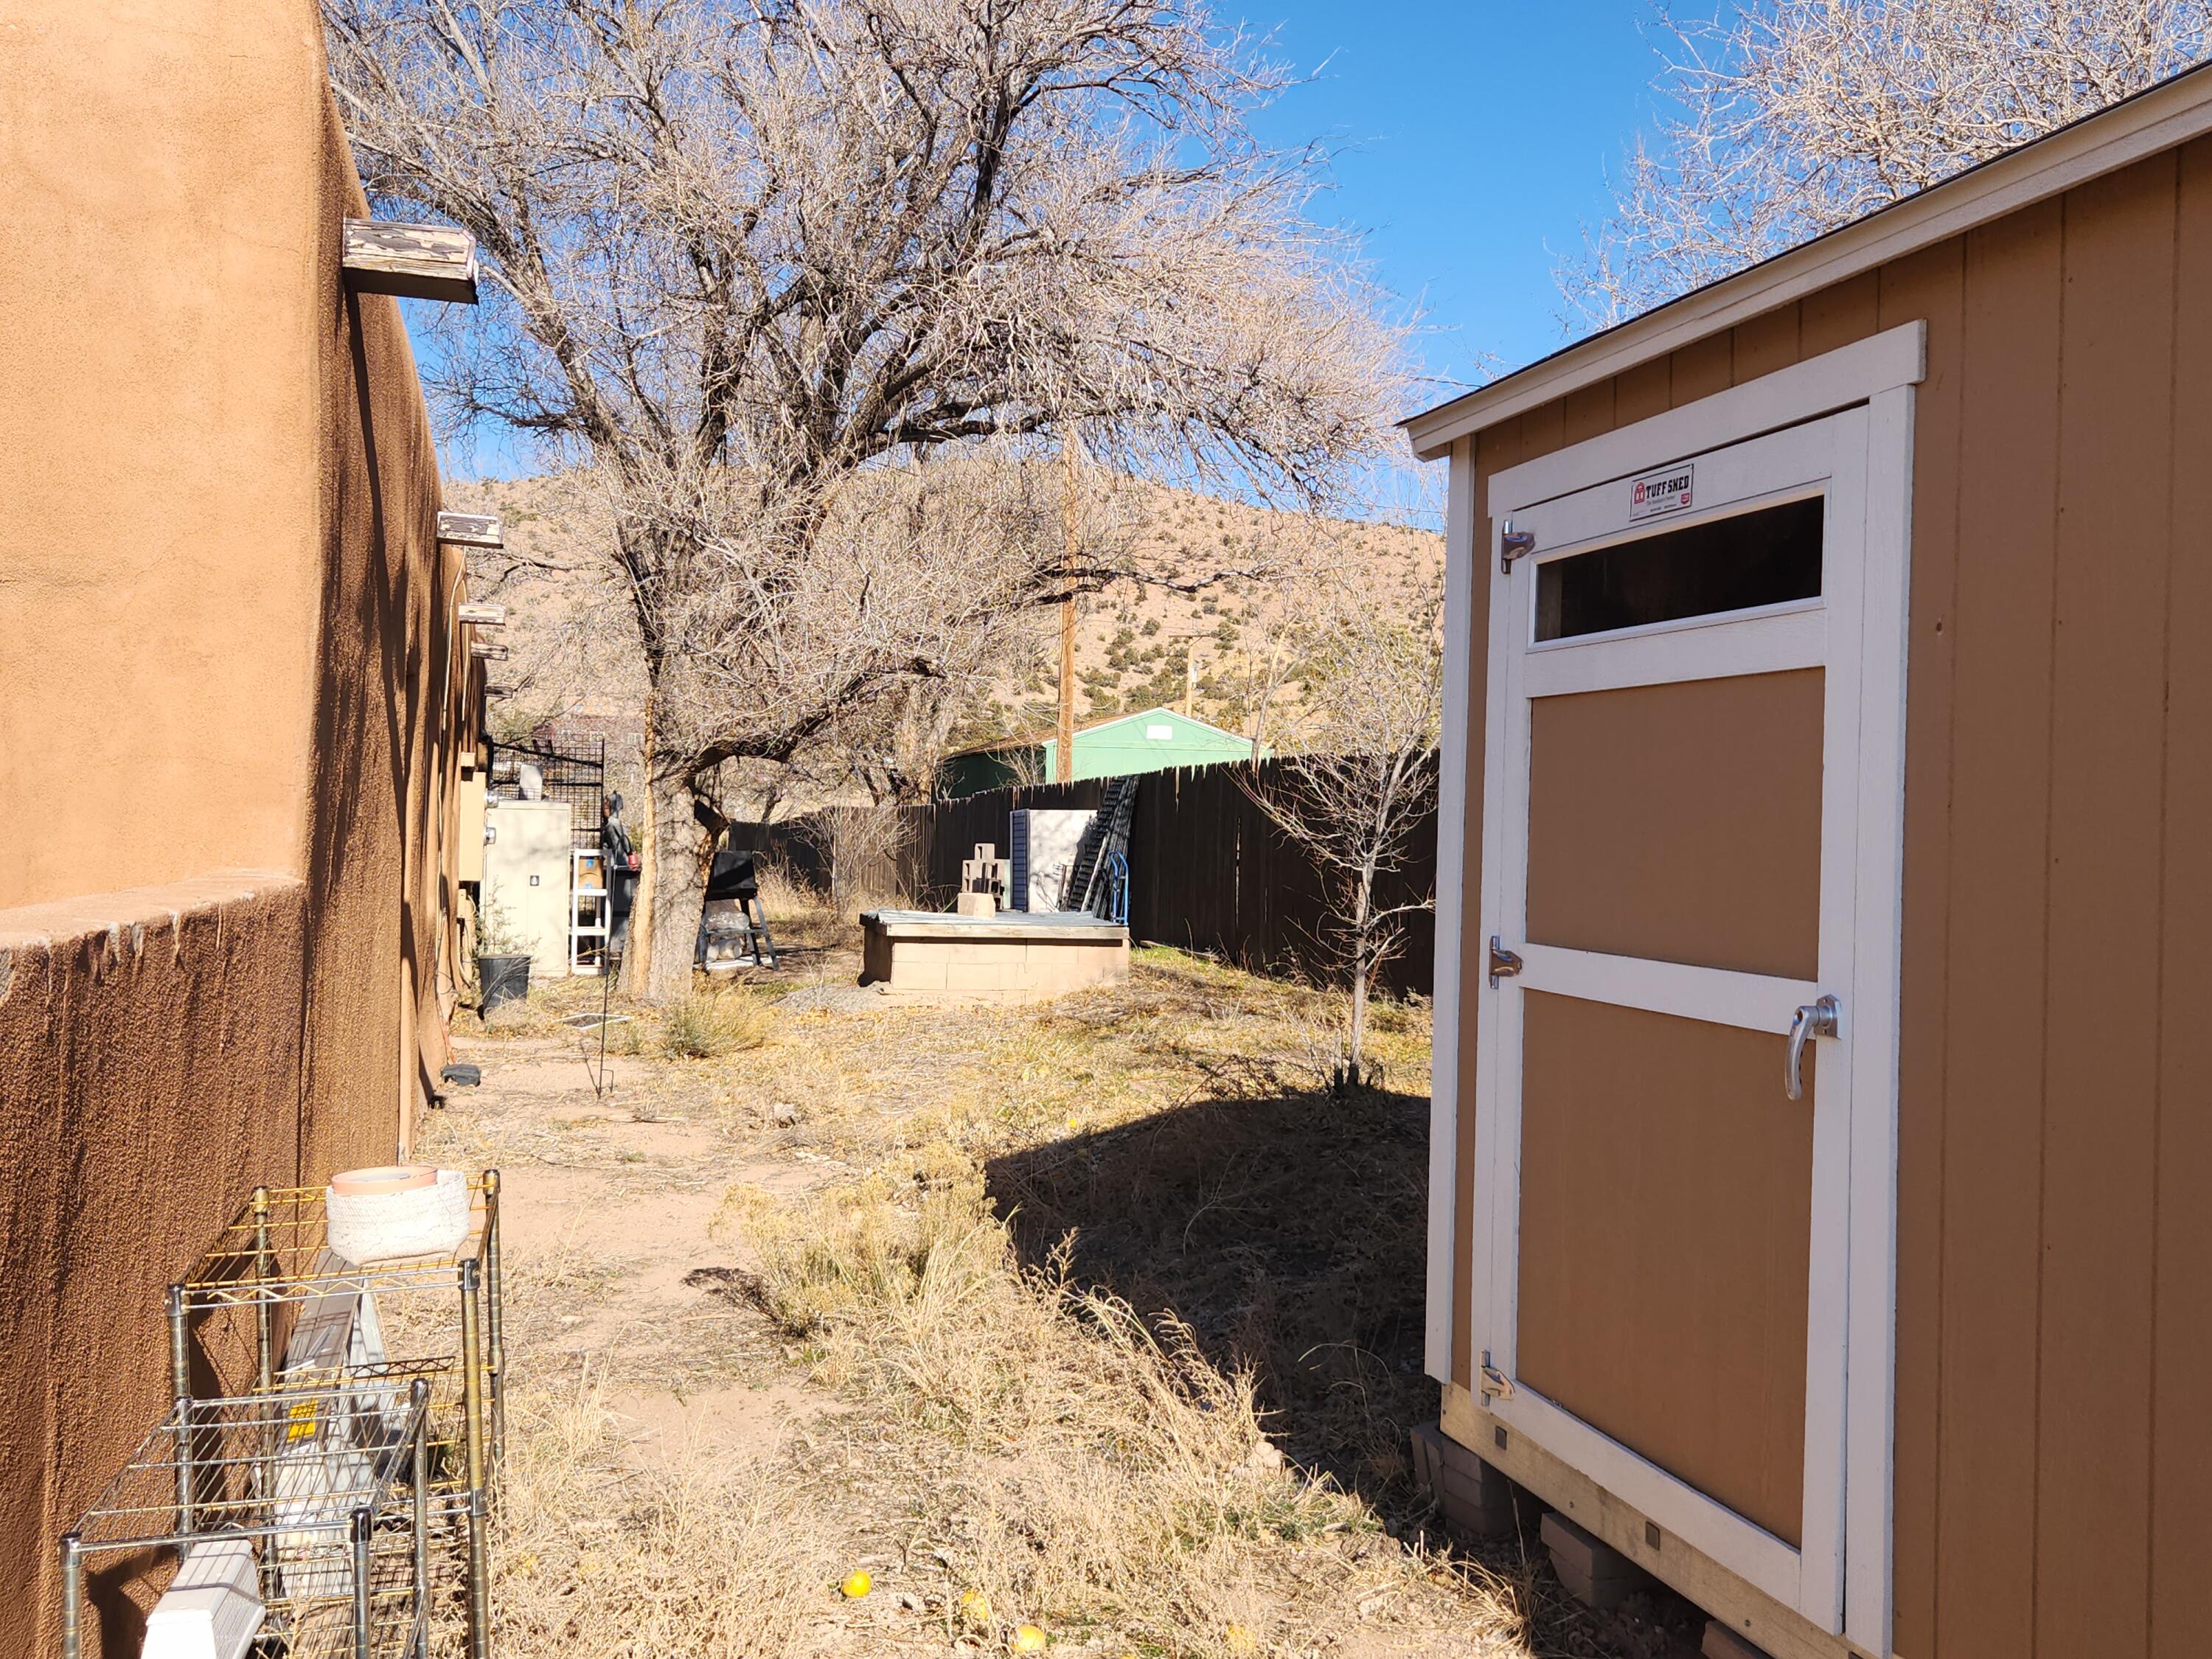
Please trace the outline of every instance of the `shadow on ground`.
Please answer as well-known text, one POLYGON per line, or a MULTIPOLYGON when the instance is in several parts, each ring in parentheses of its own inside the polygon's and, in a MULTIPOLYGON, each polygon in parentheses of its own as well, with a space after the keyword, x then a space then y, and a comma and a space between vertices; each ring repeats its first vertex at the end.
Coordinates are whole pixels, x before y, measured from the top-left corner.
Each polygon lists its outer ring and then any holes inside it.
MULTIPOLYGON (((1325 1093, 1278 1091, 1193 1103, 1112 1130, 1055 1141, 991 1162, 988 1188, 1027 1264, 1046 1273, 1065 1271, 1077 1287, 1112 1291, 1152 1318, 1181 1321, 1214 1364, 1252 1370, 1272 1437, 1291 1459, 1353 1491, 1398 1527, 1437 1525, 1412 1488, 1407 1445, 1411 1427, 1437 1417, 1437 1388, 1422 1374, 1429 1098, 1377 1090, 1336 1100, 1325 1093)), ((1532 1636, 1537 1654, 1667 1659, 1694 1653, 1704 1616, 1671 1594, 1640 1594, 1614 1614, 1594 1615, 1567 1599, 1543 1559, 1532 1507, 1524 1538, 1450 1540, 1457 1549, 1509 1574, 1529 1557, 1540 1562, 1532 1636)))
POLYGON ((1251 1368, 1275 1438, 1289 1455, 1391 1510, 1406 1504, 1406 1431, 1437 1414, 1436 1388, 1421 1375, 1428 1099, 1379 1091, 1341 1100, 1298 1091, 1196 1102, 1107 1132, 1067 1139, 995 1160, 988 1168, 988 1188, 1027 1262, 1044 1270, 1066 1243, 1068 1273, 1078 1285, 1112 1291, 1149 1316, 1180 1319, 1217 1366, 1251 1368))

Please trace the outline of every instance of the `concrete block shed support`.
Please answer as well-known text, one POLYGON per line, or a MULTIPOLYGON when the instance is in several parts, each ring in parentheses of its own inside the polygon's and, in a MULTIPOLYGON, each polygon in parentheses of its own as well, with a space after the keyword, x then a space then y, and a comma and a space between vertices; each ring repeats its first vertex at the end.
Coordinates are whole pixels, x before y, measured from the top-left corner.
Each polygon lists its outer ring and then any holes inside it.
POLYGON ((1718 1620, 1709 1620, 1705 1632, 1700 1649, 1703 1659, 1770 1659, 1765 1650, 1756 1646, 1718 1620))
POLYGON ((1543 1513, 1540 1504, 1496 1468, 1443 1433, 1439 1425, 1423 1425, 1412 1431, 1411 1445, 1415 1486, 1436 1504, 1448 1526, 1476 1536, 1500 1537, 1534 1528, 1543 1513))
POLYGON ((1629 1594, 1650 1584, 1651 1581, 1632 1561, 1554 1511, 1543 1516, 1540 1534, 1564 1587, 1577 1600, 1602 1612, 1618 1607, 1629 1594))

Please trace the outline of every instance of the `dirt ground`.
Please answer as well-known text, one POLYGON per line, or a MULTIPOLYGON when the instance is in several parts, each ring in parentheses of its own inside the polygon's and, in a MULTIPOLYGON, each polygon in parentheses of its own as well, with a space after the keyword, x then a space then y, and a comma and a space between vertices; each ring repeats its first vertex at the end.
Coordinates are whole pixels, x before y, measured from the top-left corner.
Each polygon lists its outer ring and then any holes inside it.
POLYGON ((483 1067, 482 1086, 453 1091, 422 1150, 444 1164, 502 1170, 508 1285, 509 1467, 495 1564, 499 1652, 514 1659, 617 1656, 1046 1651, 1072 1655, 1678 1656, 1693 1651, 1699 1621, 1670 1597, 1597 1621, 1562 1596, 1537 1544, 1449 1539, 1409 1486, 1405 1432, 1437 1414, 1435 1387, 1419 1374, 1428 1021, 1422 1007, 1385 1006, 1376 1022, 1382 1087, 1340 1101, 1320 1086, 1334 1058, 1324 999, 1170 951, 1139 951, 1131 980, 1030 1010, 880 1009, 853 996, 849 939, 821 919, 792 924, 786 969, 659 1013, 612 1000, 603 1063, 596 981, 543 987, 523 1012, 456 1020, 461 1057, 483 1067))

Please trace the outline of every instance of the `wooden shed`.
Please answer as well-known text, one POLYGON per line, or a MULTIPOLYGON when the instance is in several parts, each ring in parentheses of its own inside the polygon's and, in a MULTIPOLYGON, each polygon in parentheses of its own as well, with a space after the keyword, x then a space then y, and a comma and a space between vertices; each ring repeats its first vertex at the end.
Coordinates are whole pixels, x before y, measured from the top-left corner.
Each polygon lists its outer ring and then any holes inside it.
POLYGON ((2199 70, 1413 419, 1415 452, 1449 461, 1449 588, 1427 1350, 1448 1437, 1777 1658, 1855 1654, 1925 1659, 2180 1659, 2212 1651, 2212 70, 2199 70))

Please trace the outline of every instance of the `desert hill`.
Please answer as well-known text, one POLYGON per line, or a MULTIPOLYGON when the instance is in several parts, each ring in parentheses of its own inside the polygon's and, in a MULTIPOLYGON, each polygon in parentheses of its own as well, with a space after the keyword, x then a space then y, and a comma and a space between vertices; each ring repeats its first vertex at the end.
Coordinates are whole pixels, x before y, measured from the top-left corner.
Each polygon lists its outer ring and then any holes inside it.
MULTIPOLYGON (((512 653, 490 677, 504 691, 492 707, 494 735, 510 741, 566 716, 599 717, 626 724, 641 711, 645 687, 627 595, 603 553, 606 526, 586 481, 573 474, 447 483, 447 504, 457 510, 497 513, 505 526, 506 551, 481 556, 471 567, 472 596, 508 606, 508 625, 499 637, 512 653)), ((1194 595, 1124 583, 1079 602, 1077 719, 1082 725, 1152 706, 1189 702, 1197 717, 1249 734, 1264 682, 1289 672, 1275 641, 1282 603, 1267 587, 1228 581, 1194 595)), ((1024 647, 998 681, 962 710, 953 732, 953 747, 1050 733, 1056 708, 1057 614, 1043 611, 1024 630, 1024 647)), ((1139 540, 1186 566, 1218 550, 1232 560, 1268 533, 1282 516, 1246 503, 1148 484, 1135 487, 1139 540)), ((1338 541, 1355 560, 1371 559, 1374 604, 1408 612, 1441 576, 1442 537, 1390 524, 1341 526, 1338 541)), ((1267 736, 1274 742, 1296 708, 1295 684, 1269 703, 1267 736)))

